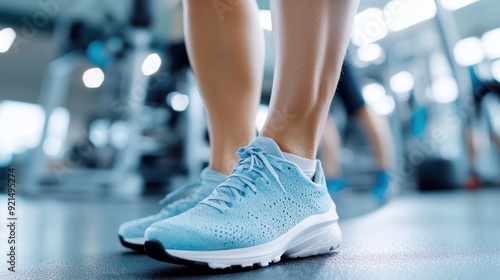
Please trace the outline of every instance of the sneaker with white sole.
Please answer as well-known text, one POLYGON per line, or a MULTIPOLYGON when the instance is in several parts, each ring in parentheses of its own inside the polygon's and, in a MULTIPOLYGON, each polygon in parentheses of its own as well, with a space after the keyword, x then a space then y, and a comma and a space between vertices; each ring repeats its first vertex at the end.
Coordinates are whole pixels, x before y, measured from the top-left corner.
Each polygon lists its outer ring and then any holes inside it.
POLYGON ((123 223, 119 228, 118 233, 120 241, 125 247, 138 251, 144 251, 144 234, 147 228, 154 223, 179 214, 193 207, 210 194, 224 178, 224 175, 206 167, 202 172, 199 181, 180 188, 167 195, 164 199, 160 201, 160 205, 167 205, 157 214, 123 223))
POLYGON ((172 263, 205 265, 211 268, 225 268, 233 266, 250 267, 254 265, 266 266, 270 263, 279 261, 283 257, 296 258, 328 253, 340 246, 341 237, 335 205, 329 196, 321 163, 317 160, 317 171, 311 181, 295 164, 284 159, 279 147, 271 138, 257 137, 247 146, 237 151, 240 159, 232 173, 205 199, 193 208, 177 216, 153 224, 145 232, 145 249, 149 256, 155 259, 172 263))

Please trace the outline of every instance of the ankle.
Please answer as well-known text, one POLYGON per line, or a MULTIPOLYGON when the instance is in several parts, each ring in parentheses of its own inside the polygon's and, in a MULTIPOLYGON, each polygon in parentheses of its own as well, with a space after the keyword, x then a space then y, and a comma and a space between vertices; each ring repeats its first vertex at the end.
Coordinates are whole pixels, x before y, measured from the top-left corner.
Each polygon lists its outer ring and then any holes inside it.
POLYGON ((283 132, 276 132, 267 130, 263 130, 259 136, 267 137, 273 139, 278 145, 281 151, 287 153, 308 159, 316 159, 317 146, 315 141, 306 137, 296 135, 287 130, 287 133, 283 132))

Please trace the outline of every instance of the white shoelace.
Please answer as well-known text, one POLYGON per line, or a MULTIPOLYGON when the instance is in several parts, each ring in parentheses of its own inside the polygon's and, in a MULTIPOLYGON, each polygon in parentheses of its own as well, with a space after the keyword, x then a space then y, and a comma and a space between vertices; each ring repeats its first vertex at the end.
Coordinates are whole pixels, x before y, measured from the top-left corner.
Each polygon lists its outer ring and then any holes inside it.
POLYGON ((256 194, 257 190, 254 179, 244 174, 245 169, 251 172, 255 172, 263 178, 268 186, 270 181, 265 171, 267 169, 278 183, 284 193, 287 193, 281 182, 275 168, 280 171, 284 169, 279 163, 279 161, 284 161, 280 158, 269 154, 260 148, 252 146, 248 146, 240 149, 238 152, 241 162, 237 169, 224 180, 212 194, 200 203, 211 206, 223 212, 228 210, 231 207, 233 200, 240 201, 246 191, 247 187, 256 194), (229 182, 231 178, 238 178, 244 185, 238 184, 235 182, 229 182))

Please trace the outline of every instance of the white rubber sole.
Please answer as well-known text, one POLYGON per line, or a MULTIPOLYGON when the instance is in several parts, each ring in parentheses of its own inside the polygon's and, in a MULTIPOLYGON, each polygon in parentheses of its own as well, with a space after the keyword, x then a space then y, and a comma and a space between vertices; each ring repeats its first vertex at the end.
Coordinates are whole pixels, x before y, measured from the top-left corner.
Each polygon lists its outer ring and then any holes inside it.
POLYGON ((210 268, 217 269, 227 268, 233 266, 250 267, 256 264, 262 266, 266 266, 272 262, 278 262, 282 257, 291 258, 304 257, 328 253, 333 250, 337 249, 341 243, 341 233, 338 223, 338 217, 334 205, 332 205, 331 210, 323 214, 311 216, 305 219, 283 235, 273 241, 261 245, 245 248, 225 250, 204 251, 171 250, 166 248, 165 252, 172 257, 197 263, 206 263, 210 268))
POLYGON ((144 245, 145 241, 145 238, 144 237, 140 237, 138 238, 123 238, 124 241, 131 244, 136 245, 144 245))

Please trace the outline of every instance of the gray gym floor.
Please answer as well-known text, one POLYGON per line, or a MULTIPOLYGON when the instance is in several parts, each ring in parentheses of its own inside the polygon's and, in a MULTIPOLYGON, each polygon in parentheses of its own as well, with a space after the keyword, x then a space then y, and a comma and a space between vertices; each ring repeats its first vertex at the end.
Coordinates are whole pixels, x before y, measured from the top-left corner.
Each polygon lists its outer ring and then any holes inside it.
POLYGON ((341 222, 345 241, 338 252, 323 256, 294 260, 286 260, 265 268, 249 270, 218 271, 174 265, 160 262, 122 248, 116 235, 117 226, 123 221, 154 212, 159 208, 156 197, 133 200, 99 197, 62 198, 58 197, 26 198, 18 197, 17 273, 6 272, 6 242, 4 238, 5 208, 6 195, 0 196, 1 205, 0 216, 2 226, 0 279, 109 279, 144 278, 278 279, 500 279, 500 189, 484 189, 475 193, 460 192, 420 193, 404 194, 385 206, 377 208, 367 194, 347 193, 339 205, 339 212, 344 218, 341 222))

